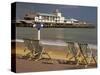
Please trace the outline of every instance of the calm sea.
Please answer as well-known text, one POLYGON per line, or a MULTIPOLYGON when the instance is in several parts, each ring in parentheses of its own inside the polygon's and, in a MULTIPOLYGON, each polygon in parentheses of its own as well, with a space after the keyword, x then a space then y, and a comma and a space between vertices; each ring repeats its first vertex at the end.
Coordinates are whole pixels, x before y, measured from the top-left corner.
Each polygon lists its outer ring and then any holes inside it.
MULTIPOLYGON (((41 28, 41 40, 57 40, 68 41, 79 42, 83 42, 97 45, 97 29, 95 28, 41 28)), ((37 29, 35 28, 21 27, 17 27, 16 32, 17 36, 16 34, 17 39, 24 39, 22 38, 27 39, 25 38, 30 39, 37 39, 37 29)))

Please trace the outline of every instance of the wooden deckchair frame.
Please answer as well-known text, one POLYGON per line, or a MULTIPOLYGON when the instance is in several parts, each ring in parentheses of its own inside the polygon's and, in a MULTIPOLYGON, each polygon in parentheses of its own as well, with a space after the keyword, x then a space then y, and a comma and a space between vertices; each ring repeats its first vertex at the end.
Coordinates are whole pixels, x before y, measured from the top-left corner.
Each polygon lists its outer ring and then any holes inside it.
POLYGON ((87 50, 88 44, 84 43, 78 43, 79 49, 79 51, 82 57, 83 57, 83 61, 84 60, 86 65, 88 65, 88 62, 86 58, 87 54, 85 57, 85 53, 83 51, 82 47, 85 46, 86 46, 86 50, 87 50))
POLYGON ((37 61, 39 60, 42 59, 42 54, 46 54, 51 59, 50 55, 44 50, 43 46, 40 46, 40 44, 39 44, 39 40, 24 39, 24 44, 25 44, 25 50, 23 51, 30 50, 30 52, 25 55, 31 54, 32 56, 30 58, 35 59, 35 61, 37 61), (35 44, 37 44, 37 47, 35 48, 36 45, 35 44), (35 49, 38 48, 39 50, 35 49), (36 56, 39 56, 36 58, 36 56), (41 50, 41 51, 40 51, 41 50))
MULTIPOLYGON (((76 58, 77 53, 76 52, 75 53, 76 49, 74 45, 74 42, 67 42, 68 46, 69 54, 70 52, 74 55, 73 56, 69 58, 69 61, 74 58, 75 60, 76 63, 77 61, 77 56, 76 58)), ((67 55, 68 57, 68 54, 67 55)))
POLYGON ((93 55, 93 50, 90 49, 91 53, 90 51, 91 55, 89 56, 90 58, 89 64, 90 62, 91 61, 93 60, 96 65, 97 63, 96 58, 97 57, 93 55))
MULTIPOLYGON (((79 58, 79 56, 83 58, 82 62, 83 60, 86 65, 90 64, 89 63, 87 60, 88 56, 87 51, 89 50, 88 45, 89 44, 83 43, 77 43, 79 48, 78 49, 75 47, 75 43, 73 42, 65 42, 68 44, 68 48, 69 52, 70 52, 74 55, 73 56, 69 58, 69 61, 74 58, 76 63, 79 64, 78 56, 79 58), (76 49, 76 54, 75 52, 76 49)), ((96 65, 96 63, 97 63, 94 56, 92 54, 91 56, 94 61, 96 65)), ((68 53, 67 56, 68 58, 68 53)), ((90 51, 91 51, 91 50, 90 49, 90 51)))
POLYGON ((94 55, 93 56, 93 52, 88 46, 88 44, 84 43, 78 43, 78 44, 80 48, 78 49, 80 49, 80 53, 81 53, 85 61, 86 65, 89 65, 91 63, 89 62, 88 61, 86 58, 90 58, 92 60, 93 58, 94 63, 97 64, 97 62, 94 55), (86 51, 86 53, 82 52, 85 50, 82 50, 82 46, 80 45, 85 45, 86 46, 86 50, 90 52, 89 54, 91 55, 88 55, 86 51))

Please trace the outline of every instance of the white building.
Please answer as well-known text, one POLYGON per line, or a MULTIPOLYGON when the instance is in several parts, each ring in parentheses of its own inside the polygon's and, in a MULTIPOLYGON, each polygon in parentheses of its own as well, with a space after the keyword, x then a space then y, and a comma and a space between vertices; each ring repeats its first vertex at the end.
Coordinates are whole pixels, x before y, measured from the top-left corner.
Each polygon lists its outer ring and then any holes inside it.
POLYGON ((68 19, 65 19, 65 17, 63 17, 61 11, 60 13, 58 9, 57 9, 52 13, 51 14, 45 13, 38 13, 40 12, 29 13, 25 15, 24 19, 28 21, 29 20, 33 21, 34 22, 45 22, 58 23, 73 23, 79 21, 77 20, 72 18, 68 19))

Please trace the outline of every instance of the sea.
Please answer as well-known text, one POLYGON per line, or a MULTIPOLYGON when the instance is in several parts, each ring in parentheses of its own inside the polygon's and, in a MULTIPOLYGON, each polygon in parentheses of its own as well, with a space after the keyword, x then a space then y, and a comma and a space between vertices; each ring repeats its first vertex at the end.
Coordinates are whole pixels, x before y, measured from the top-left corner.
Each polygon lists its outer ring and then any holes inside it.
MULTIPOLYGON (((64 42, 74 42, 87 43, 91 45, 92 46, 97 47, 97 28, 41 28, 40 31, 40 39, 45 42, 48 42, 46 41, 53 43, 51 44, 55 44, 56 42, 56 44, 60 43, 64 44, 64 42)), ((36 40, 38 36, 38 30, 36 28, 22 27, 16 27, 16 38, 21 40, 26 39, 31 39, 36 40)))

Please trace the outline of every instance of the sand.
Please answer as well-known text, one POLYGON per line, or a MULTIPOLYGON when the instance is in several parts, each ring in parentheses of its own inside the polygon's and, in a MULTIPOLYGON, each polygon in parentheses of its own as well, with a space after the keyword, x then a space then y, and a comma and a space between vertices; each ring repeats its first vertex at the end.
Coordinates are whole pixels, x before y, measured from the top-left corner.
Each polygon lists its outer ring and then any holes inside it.
MULTIPOLYGON (((44 48, 45 52, 49 54, 51 58, 56 59, 66 59, 66 56, 68 52, 66 49, 66 47, 60 46, 62 47, 56 46, 52 47, 54 46, 44 46, 44 48)), ((28 53, 29 52, 30 52, 27 48, 25 52, 24 53, 25 47, 26 46, 22 43, 18 43, 17 41, 16 46, 16 54, 20 55, 24 55, 28 53)), ((48 58, 48 56, 47 55, 43 55, 43 57, 48 58)))
MULTIPOLYGON (((54 47, 50 46, 52 47, 49 46, 49 47, 44 46, 45 50, 50 56, 53 60, 53 62, 52 64, 52 60, 47 60, 43 59, 38 61, 35 61, 27 59, 23 59, 16 57, 16 72, 19 72, 17 73, 22 72, 31 72, 46 71, 51 71, 60 70, 64 70, 79 69, 95 68, 98 66, 95 64, 93 64, 86 67, 86 65, 81 65, 71 64, 64 62, 66 63, 62 62, 64 63, 57 63, 59 62, 55 60, 66 60, 67 62, 68 58, 66 58, 66 56, 68 52, 66 49, 66 47, 57 47, 59 46, 54 47), (47 62, 50 61, 49 63, 47 62)), ((26 50, 24 53, 25 46, 24 43, 18 42, 16 44, 16 55, 19 56, 19 55, 22 56, 26 55, 29 51, 30 50, 26 50)), ((44 55, 43 54, 43 58, 48 58, 48 56, 44 55)), ((70 54, 69 58, 71 56, 70 54)), ((72 61, 74 60, 73 58, 72 61)))
POLYGON ((51 71, 62 70, 66 70, 79 69, 83 69, 92 68, 96 68, 96 65, 91 65, 87 67, 84 66, 86 65, 79 65, 65 64, 44 64, 42 60, 38 61, 31 61, 23 59, 16 59, 16 72, 20 72, 18 73, 23 72, 33 72, 46 71, 51 71))

